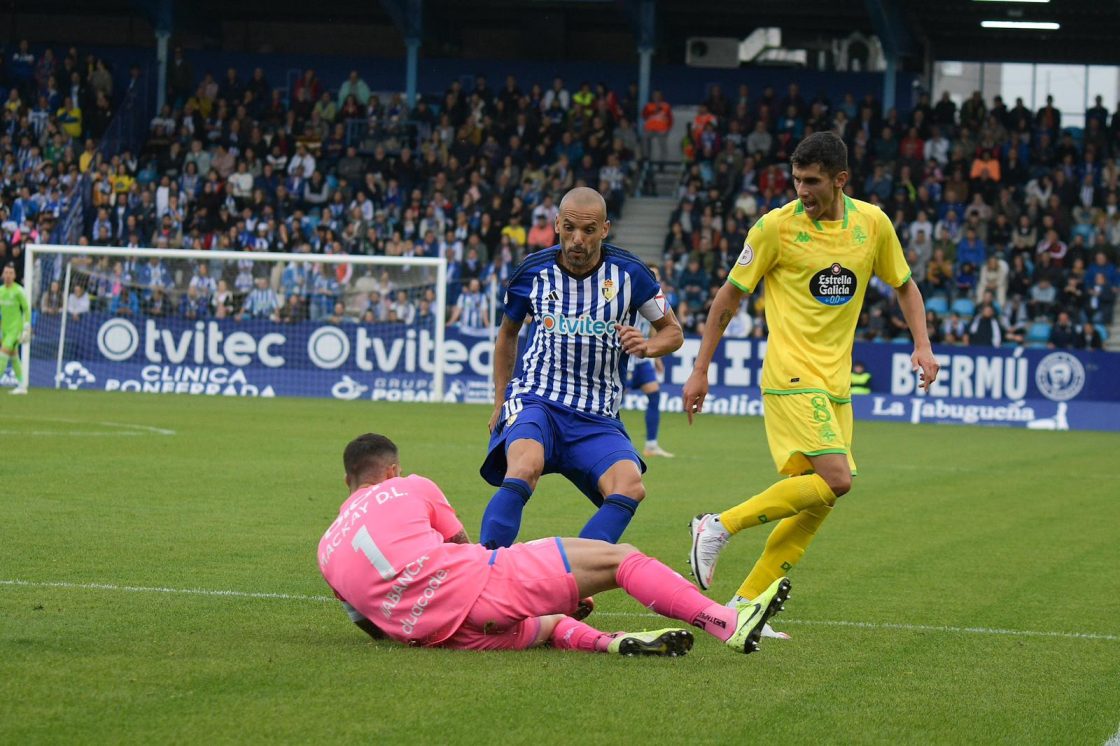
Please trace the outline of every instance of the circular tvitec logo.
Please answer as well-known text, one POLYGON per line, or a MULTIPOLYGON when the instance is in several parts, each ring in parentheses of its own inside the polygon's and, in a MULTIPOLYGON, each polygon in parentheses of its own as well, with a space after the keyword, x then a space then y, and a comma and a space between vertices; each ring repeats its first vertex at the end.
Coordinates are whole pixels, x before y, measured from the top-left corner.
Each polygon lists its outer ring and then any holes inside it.
POLYGON ((1067 401, 1077 396, 1083 388, 1085 381, 1085 370, 1080 360, 1072 354, 1065 352, 1054 352, 1046 356, 1040 361, 1035 373, 1035 381, 1041 393, 1047 398, 1053 401, 1067 401))
POLYGON ((318 367, 324 369, 334 369, 339 367, 347 361, 350 353, 350 341, 346 334, 338 327, 330 326, 325 326, 318 329, 309 336, 307 349, 310 360, 318 367))
POLYGON ((831 306, 839 306, 847 303, 855 296, 858 285, 858 281, 854 272, 837 263, 833 263, 830 267, 821 270, 812 277, 810 283, 810 292, 813 297, 823 304, 831 306))
POLYGON ((134 354, 139 346, 140 336, 136 326, 127 320, 118 318, 110 320, 101 325, 98 331, 97 338, 98 349, 103 356, 111 361, 118 362, 126 360, 134 354))
POLYGON ((553 331, 556 325, 556 319, 554 315, 546 313, 541 316, 541 323, 544 329, 549 332, 553 331))

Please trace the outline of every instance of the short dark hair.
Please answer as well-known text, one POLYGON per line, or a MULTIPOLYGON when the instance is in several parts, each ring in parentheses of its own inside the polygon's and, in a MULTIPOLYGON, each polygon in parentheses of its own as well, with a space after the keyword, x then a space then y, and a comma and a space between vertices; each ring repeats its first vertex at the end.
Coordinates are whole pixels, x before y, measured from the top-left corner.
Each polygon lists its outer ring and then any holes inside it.
POLYGON ((379 473, 389 466, 399 462, 399 452, 397 446, 388 438, 382 435, 371 433, 366 433, 355 438, 346 446, 343 457, 344 465, 347 478, 352 481, 359 480, 364 475, 372 473, 379 473))
POLYGON ((820 164, 822 170, 832 176, 842 171, 848 171, 847 147, 841 138, 831 131, 823 131, 814 133, 804 138, 794 151, 791 157, 792 165, 801 168, 805 168, 814 164, 820 164))

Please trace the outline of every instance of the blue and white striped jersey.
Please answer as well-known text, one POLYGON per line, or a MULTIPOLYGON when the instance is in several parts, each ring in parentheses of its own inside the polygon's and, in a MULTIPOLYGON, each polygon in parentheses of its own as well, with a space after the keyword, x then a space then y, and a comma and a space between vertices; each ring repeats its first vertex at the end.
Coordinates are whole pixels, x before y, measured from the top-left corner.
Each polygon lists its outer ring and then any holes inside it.
POLYGON ((639 258, 611 244, 602 244, 603 257, 598 267, 585 277, 574 277, 558 265, 559 246, 531 254, 512 274, 505 299, 505 314, 519 323, 530 315, 535 319, 519 370, 507 387, 505 419, 520 410, 521 397, 539 397, 582 412, 616 419, 623 389, 622 375, 629 361, 614 328, 615 324, 634 325, 639 317, 655 322, 668 312, 659 283, 639 258))
POLYGON ((485 293, 481 291, 473 293, 465 290, 460 296, 457 303, 460 309, 459 324, 461 329, 469 333, 485 332, 486 328, 486 322, 487 306, 485 293))

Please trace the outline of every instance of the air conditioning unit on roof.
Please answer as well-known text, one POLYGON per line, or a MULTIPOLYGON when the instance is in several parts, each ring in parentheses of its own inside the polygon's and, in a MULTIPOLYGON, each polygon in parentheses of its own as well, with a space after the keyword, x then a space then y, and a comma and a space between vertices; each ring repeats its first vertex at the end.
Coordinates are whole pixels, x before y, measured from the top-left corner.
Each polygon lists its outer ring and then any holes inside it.
POLYGON ((740 61, 739 49, 741 40, 732 37, 689 37, 686 42, 686 64, 691 66, 717 68, 738 68, 740 61))

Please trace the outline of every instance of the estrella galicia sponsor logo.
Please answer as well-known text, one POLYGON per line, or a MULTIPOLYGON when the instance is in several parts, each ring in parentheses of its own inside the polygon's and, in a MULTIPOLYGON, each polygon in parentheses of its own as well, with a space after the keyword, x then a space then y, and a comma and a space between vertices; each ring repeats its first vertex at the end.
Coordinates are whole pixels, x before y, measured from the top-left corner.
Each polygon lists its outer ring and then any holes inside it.
POLYGON ((1084 367, 1078 358, 1068 352, 1054 352, 1044 357, 1039 363, 1035 373, 1035 381, 1041 393, 1047 398, 1053 401, 1067 401, 1077 396, 1084 386, 1086 377, 1084 367))
POLYGON ((126 319, 117 318, 107 321, 99 328, 97 336, 97 343, 99 350, 104 357, 115 362, 119 362, 129 359, 138 349, 140 341, 140 335, 136 326, 126 319))
POLYGON ((577 318, 549 313, 543 313, 540 318, 542 327, 546 333, 564 336, 578 336, 597 337, 606 335, 613 332, 614 323, 610 321, 596 320, 586 315, 581 316, 577 318))
POLYGON ((831 267, 821 270, 813 276, 810 282, 810 293, 817 300, 823 304, 831 306, 839 306, 847 303, 855 296, 858 285, 858 281, 854 272, 837 263, 833 263, 831 267))

